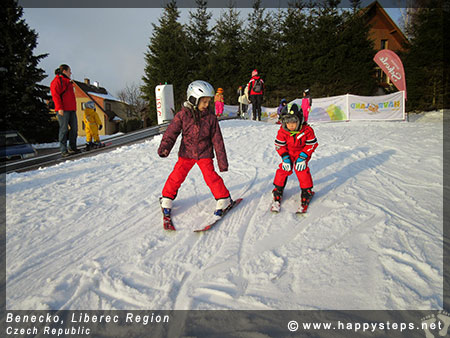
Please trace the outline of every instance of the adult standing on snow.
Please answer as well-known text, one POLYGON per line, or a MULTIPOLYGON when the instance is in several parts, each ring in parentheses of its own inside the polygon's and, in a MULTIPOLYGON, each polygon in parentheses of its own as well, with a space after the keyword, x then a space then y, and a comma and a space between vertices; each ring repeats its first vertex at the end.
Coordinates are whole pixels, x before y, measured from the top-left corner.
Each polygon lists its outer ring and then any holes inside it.
POLYGON ((78 153, 77 146, 77 136, 78 128, 76 110, 76 102, 73 85, 71 78, 71 68, 65 64, 61 64, 55 71, 55 77, 51 83, 50 88, 53 101, 55 105, 55 111, 57 114, 59 125, 59 141, 61 154, 65 157, 71 154, 78 153), (67 147, 67 140, 69 140, 69 147, 67 147))
POLYGON ((305 89, 303 92, 303 96, 301 104, 301 107, 303 111, 304 118, 304 122, 307 123, 312 104, 312 98, 311 98, 309 89, 305 89))
POLYGON ((215 151, 220 172, 226 172, 228 168, 228 161, 221 131, 218 120, 213 111, 208 108, 215 94, 214 89, 207 81, 196 80, 189 85, 187 91, 187 98, 181 110, 177 113, 165 132, 158 150, 159 157, 167 157, 172 149, 178 136, 182 132, 182 138, 178 154, 178 160, 172 172, 165 183, 160 201, 164 217, 164 229, 169 230, 175 230, 169 218, 171 213, 172 203, 176 196, 181 185, 194 165, 198 165, 206 182, 217 202, 214 215, 221 217, 223 212, 232 202, 230 194, 223 181, 214 168, 213 160, 215 151))
POLYGON ((263 100, 263 98, 265 87, 263 79, 258 75, 258 71, 255 69, 252 73, 252 77, 248 83, 247 87, 248 91, 249 99, 252 104, 253 116, 253 120, 261 121, 261 107, 263 100))

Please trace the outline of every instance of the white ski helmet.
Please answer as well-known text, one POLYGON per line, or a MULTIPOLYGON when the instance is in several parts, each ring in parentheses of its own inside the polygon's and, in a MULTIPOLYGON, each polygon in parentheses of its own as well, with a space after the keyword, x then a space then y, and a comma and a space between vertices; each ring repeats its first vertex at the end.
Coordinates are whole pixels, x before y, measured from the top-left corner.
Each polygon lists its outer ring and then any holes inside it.
POLYGON ((197 107, 200 98, 203 97, 214 97, 215 93, 213 86, 207 82, 202 80, 196 80, 189 84, 188 88, 187 89, 187 99, 190 103, 196 107, 197 107))

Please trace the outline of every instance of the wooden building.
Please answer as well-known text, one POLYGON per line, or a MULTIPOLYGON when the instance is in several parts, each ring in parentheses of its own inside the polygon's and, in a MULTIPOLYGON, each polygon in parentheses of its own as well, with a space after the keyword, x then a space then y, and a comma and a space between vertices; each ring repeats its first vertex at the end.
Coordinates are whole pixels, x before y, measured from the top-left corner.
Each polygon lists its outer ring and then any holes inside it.
MULTIPOLYGON (((362 10, 363 14, 367 19, 367 23, 370 25, 370 36, 374 43, 374 47, 377 52, 383 49, 388 49, 393 51, 398 54, 398 52, 404 51, 404 46, 408 41, 406 37, 402 31, 391 18, 387 12, 383 8, 378 1, 375 1, 362 10)), ((391 87, 392 85, 384 72, 378 67, 375 68, 377 78, 381 86, 385 88, 391 87)))

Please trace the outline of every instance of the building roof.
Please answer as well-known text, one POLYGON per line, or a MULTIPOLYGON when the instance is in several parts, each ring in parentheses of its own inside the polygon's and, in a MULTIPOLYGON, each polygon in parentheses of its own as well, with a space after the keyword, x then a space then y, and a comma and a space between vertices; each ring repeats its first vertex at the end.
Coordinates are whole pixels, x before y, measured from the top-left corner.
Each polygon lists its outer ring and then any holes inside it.
POLYGON ((361 10, 363 15, 367 16, 369 21, 377 15, 381 16, 385 21, 390 28, 388 33, 398 42, 399 46, 403 46, 408 40, 406 36, 380 4, 378 1, 374 1, 366 7, 361 10))
MULTIPOLYGON (((85 79, 85 82, 76 81, 76 80, 72 81, 87 95, 85 96, 89 97, 92 101, 96 102, 95 101, 92 97, 92 95, 97 96, 104 98, 101 96, 109 95, 109 94, 106 89, 97 85, 90 84, 90 81, 87 79, 85 79)), ((97 104, 97 105, 104 115, 108 117, 109 121, 112 121, 116 115, 116 114, 111 111, 107 111, 97 104)))

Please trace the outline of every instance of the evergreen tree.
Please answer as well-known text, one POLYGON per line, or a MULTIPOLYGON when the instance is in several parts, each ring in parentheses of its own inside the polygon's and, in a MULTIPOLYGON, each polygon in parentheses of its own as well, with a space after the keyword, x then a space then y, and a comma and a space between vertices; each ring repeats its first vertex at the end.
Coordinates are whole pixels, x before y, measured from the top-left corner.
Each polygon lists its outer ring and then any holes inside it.
POLYGON ((192 61, 190 67, 188 76, 190 80, 206 79, 208 78, 211 67, 209 67, 209 58, 212 48, 212 31, 209 27, 209 21, 213 15, 207 12, 207 1, 203 0, 196 0, 197 8, 196 12, 189 12, 190 18, 189 24, 187 27, 187 32, 189 39, 189 49, 190 57, 192 61))
POLYGON ((224 11, 216 23, 213 36, 213 49, 210 60, 211 68, 211 82, 215 88, 222 87, 224 90, 224 96, 227 104, 231 97, 232 103, 236 103, 236 91, 241 82, 245 81, 245 77, 242 74, 241 62, 243 57, 242 40, 243 31, 242 29, 243 23, 239 16, 240 13, 235 9, 233 4, 230 2, 228 9, 224 11))
POLYGON ((143 80, 144 84, 142 87, 143 97, 149 104, 149 113, 152 124, 157 122, 156 108, 155 87, 161 83, 173 84, 175 104, 176 111, 186 98, 186 89, 190 79, 187 77, 189 66, 188 40, 183 27, 178 21, 180 14, 175 1, 171 1, 165 8, 162 16, 159 20, 159 26, 152 24, 154 31, 148 46, 148 50, 145 55, 146 67, 145 65, 143 80))
MULTIPOLYGON (((261 0, 254 0, 253 5, 253 10, 248 17, 248 24, 244 36, 245 37, 244 52, 247 57, 242 58, 243 72, 246 76, 248 82, 252 70, 257 69, 263 78, 266 86, 265 101, 267 105, 275 87, 278 63, 276 59, 278 54, 276 50, 277 44, 276 27, 273 16, 269 13, 267 13, 265 8, 261 8, 261 0)), ((272 103, 276 104, 277 102, 272 103)))
POLYGON ((282 44, 279 49, 280 65, 282 81, 279 89, 285 93, 282 96, 288 99, 298 97, 304 87, 309 87, 311 82, 308 75, 311 70, 311 52, 315 45, 311 41, 311 29, 307 15, 308 10, 303 3, 300 1, 291 5, 285 13, 282 23, 282 34, 281 38, 282 44))
POLYGON ((329 0, 324 7, 314 9, 312 20, 312 41, 316 41, 311 46, 310 52, 311 62, 311 67, 308 77, 312 81, 311 89, 315 96, 331 96, 349 93, 360 95, 370 95, 375 91, 376 84, 373 74, 373 57, 375 53, 372 42, 369 37, 369 28, 360 14, 354 10, 347 11, 338 9, 340 1, 329 0))
POLYGON ((369 36, 370 28, 367 24, 365 18, 355 11, 343 12, 341 15, 343 21, 342 30, 339 35, 338 43, 336 49, 337 58, 339 61, 339 78, 335 82, 335 94, 339 95, 349 93, 368 96, 374 93, 377 85, 374 73, 374 63, 373 58, 375 54, 373 43, 369 36))
POLYGON ((408 95, 407 106, 408 110, 426 110, 448 108, 448 95, 449 66, 444 57, 444 27, 447 27, 450 15, 448 7, 444 8, 444 1, 429 0, 419 2, 420 7, 414 13, 412 18, 409 32, 411 37, 408 51, 403 55, 406 78, 407 91, 408 95))
POLYGON ((0 10, 0 52, 0 73, 1 79, 0 98, 4 114, 0 117, 3 130, 18 130, 31 142, 41 142, 52 141, 57 135, 57 123, 53 122, 45 101, 48 97, 48 92, 44 86, 37 84, 47 77, 42 69, 38 68, 38 64, 47 54, 34 56, 33 51, 37 45, 38 34, 29 27, 23 19, 23 8, 19 6, 16 0, 7 0, 7 4, 3 5, 0 10))

